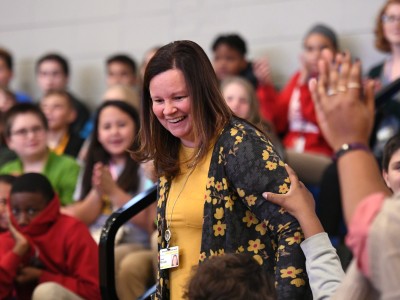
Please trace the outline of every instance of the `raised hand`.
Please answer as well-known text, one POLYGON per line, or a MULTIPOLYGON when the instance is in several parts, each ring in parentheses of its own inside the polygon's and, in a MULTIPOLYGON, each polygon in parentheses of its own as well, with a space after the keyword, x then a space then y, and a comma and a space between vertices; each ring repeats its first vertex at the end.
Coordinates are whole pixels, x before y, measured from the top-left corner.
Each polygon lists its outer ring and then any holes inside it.
POLYGON ((318 82, 316 79, 311 79, 309 85, 312 96, 319 125, 324 136, 332 148, 336 151, 345 143, 361 143, 367 146, 372 129, 374 118, 374 82, 370 80, 363 86, 362 80, 361 63, 357 60, 353 62, 349 53, 343 53, 337 54, 334 61, 333 54, 328 50, 324 50, 322 57, 318 64, 319 74, 318 82))
POLYGON ((272 84, 270 68, 268 61, 266 58, 262 58, 264 59, 258 59, 253 61, 253 70, 255 77, 256 77, 259 84, 262 85, 272 84))

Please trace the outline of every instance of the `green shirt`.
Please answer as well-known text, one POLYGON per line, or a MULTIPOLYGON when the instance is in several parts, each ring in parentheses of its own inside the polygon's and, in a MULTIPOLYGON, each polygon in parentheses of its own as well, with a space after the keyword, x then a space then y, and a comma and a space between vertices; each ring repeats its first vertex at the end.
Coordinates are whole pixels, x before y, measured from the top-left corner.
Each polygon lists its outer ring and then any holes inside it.
MULTIPOLYGON (((73 196, 80 167, 74 159, 63 155, 58 155, 53 152, 50 152, 46 163, 42 172, 49 180, 57 193, 63 206, 73 203, 73 196)), ((18 176, 24 173, 23 166, 20 159, 16 159, 9 162, 0 168, 0 174, 9 174, 18 176)))

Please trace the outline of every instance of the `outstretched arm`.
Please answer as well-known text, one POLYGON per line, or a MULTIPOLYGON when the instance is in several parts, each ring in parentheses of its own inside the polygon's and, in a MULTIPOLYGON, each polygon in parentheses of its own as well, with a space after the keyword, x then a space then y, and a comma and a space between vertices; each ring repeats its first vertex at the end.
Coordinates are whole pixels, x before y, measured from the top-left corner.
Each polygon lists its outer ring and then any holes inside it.
POLYGON ((313 196, 299 179, 293 169, 286 164, 285 167, 288 173, 291 184, 290 191, 286 194, 277 194, 269 192, 263 193, 263 197, 267 200, 282 207, 298 220, 306 239, 316 234, 324 232, 324 230, 315 212, 315 202, 313 196))
POLYGON ((306 257, 306 267, 313 295, 313 299, 319 300, 328 299, 335 293, 344 276, 344 273, 338 256, 322 226, 315 212, 315 202, 312 195, 298 178, 294 171, 287 165, 285 165, 287 171, 291 182, 290 191, 286 194, 278 194, 267 192, 263 193, 264 198, 284 208, 298 220, 304 233, 306 240, 301 243, 301 247, 306 257))
MULTIPOLYGON (((328 50, 324 50, 323 56, 318 65, 320 75, 318 81, 312 79, 309 85, 313 97, 319 125, 327 141, 334 150, 338 151, 344 144, 355 144, 367 146, 373 125, 374 115, 374 82, 369 80, 363 89, 360 60, 353 63, 349 53, 337 55, 334 63, 332 53, 328 50)), ((347 152, 337 159, 343 206, 346 223, 350 221, 358 204, 367 196, 378 191, 390 195, 380 173, 378 165, 372 153, 363 149, 347 151, 347 152)))

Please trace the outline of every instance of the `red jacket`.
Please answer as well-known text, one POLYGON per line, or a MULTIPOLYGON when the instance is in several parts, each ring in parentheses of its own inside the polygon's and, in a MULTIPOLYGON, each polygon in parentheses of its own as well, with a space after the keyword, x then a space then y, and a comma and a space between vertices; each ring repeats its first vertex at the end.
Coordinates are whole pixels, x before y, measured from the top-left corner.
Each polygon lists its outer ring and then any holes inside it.
POLYGON ((73 218, 60 213, 60 204, 57 196, 49 204, 28 226, 21 228, 17 225, 15 219, 11 216, 14 226, 27 237, 31 245, 31 251, 25 257, 20 257, 12 252, 15 243, 10 232, 0 234, 0 299, 6 299, 16 294, 18 299, 30 299, 34 288, 18 287, 14 283, 19 266, 29 266, 36 253, 37 259, 43 267, 43 271, 38 283, 54 282, 63 286, 85 299, 100 299, 98 260, 98 249, 87 228, 83 223, 73 218))
POLYGON ((278 133, 285 133, 284 136, 283 142, 286 148, 293 148, 296 140, 302 136, 305 138, 305 143, 304 152, 311 152, 328 155, 328 156, 332 155, 332 150, 325 140, 321 132, 316 133, 289 131, 289 123, 288 116, 290 101, 294 90, 298 87, 300 94, 300 98, 301 114, 305 120, 315 125, 319 128, 316 117, 316 114, 314 108, 314 104, 308 86, 308 84, 298 85, 298 83, 300 72, 297 72, 291 79, 289 82, 279 94, 275 107, 275 115, 274 124, 278 133))
POLYGON ((275 88, 271 85, 259 85, 256 90, 257 97, 259 101, 259 107, 261 115, 263 119, 269 121, 272 125, 276 116, 274 115, 277 95, 275 88))

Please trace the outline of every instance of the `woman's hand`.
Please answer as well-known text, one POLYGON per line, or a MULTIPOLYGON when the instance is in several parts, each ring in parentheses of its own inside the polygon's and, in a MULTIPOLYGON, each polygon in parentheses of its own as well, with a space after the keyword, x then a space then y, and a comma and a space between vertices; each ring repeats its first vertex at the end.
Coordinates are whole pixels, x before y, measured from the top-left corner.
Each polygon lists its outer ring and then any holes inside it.
POLYGON ((348 143, 361 143, 367 146, 372 129, 374 120, 374 81, 367 81, 364 88, 362 81, 361 63, 357 59, 353 64, 350 53, 337 54, 334 62, 332 52, 328 50, 323 50, 322 58, 318 64, 319 74, 318 82, 315 78, 310 80, 309 86, 313 99, 318 122, 321 130, 326 140, 335 151, 339 150, 342 145, 348 143))

